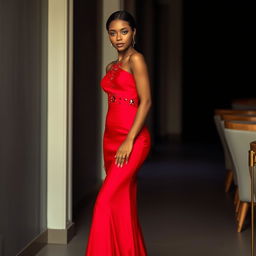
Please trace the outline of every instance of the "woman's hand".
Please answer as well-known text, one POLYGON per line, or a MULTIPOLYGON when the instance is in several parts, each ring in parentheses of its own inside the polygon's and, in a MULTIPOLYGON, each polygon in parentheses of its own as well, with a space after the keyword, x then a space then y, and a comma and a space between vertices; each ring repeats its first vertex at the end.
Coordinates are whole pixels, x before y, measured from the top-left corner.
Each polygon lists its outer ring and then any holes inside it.
POLYGON ((127 138, 121 145, 118 149, 116 154, 115 157, 116 158, 115 163, 119 167, 123 167, 124 161, 127 165, 129 157, 133 147, 133 140, 127 138))

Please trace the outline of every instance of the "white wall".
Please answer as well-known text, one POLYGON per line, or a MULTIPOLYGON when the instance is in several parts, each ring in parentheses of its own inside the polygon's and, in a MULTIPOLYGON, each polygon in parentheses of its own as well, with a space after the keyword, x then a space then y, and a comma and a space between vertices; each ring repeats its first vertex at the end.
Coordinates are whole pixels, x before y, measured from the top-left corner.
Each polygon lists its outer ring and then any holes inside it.
POLYGON ((70 17, 68 0, 49 0, 48 15, 48 150, 47 148, 48 157, 47 170, 48 168, 47 183, 47 227, 50 229, 66 229, 69 221, 71 221, 69 214, 71 215, 70 188, 70 166, 71 156, 70 152, 71 142, 70 136, 71 122, 71 108, 69 104, 70 95, 72 94, 72 80, 68 78, 73 75, 70 67, 72 59, 70 55, 72 49, 70 46, 70 35, 69 26, 71 21, 70 17))

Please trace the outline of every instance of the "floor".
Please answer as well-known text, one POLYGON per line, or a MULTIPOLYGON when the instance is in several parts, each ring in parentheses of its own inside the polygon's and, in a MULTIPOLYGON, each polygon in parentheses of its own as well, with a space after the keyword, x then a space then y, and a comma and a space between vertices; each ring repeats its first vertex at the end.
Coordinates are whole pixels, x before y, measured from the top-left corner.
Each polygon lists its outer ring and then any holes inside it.
MULTIPOLYGON (((233 201, 234 187, 227 195, 224 191, 225 170, 221 148, 219 144, 200 144, 190 143, 185 145, 178 143, 159 145, 150 159, 145 162, 138 175, 139 182, 138 195, 139 216, 149 256, 218 256, 241 256, 250 255, 250 212, 247 217, 244 230, 237 234, 233 201)), ((80 256, 84 255, 94 199, 93 197, 86 207, 81 210, 79 217, 75 221, 77 233, 68 245, 49 245, 43 248, 36 256, 80 256)))

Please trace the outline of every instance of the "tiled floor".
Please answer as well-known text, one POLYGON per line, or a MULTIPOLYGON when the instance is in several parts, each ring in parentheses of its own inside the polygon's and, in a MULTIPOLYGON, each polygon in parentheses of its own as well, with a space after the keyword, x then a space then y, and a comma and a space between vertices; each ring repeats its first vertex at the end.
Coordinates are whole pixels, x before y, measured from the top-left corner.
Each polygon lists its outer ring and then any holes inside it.
MULTIPOLYGON (((225 195, 224 186, 225 171, 220 145, 187 144, 187 145, 176 144, 159 146, 153 158, 145 163, 138 174, 139 181, 138 198, 139 215, 149 256, 232 256, 241 256, 250 255, 250 214, 247 216, 245 230, 237 234, 234 213, 233 196, 234 190, 225 195)), ((80 256, 84 255, 94 198, 92 198, 87 207, 83 209, 75 222, 77 230, 77 234, 68 245, 49 245, 43 248, 36 256, 80 256)))

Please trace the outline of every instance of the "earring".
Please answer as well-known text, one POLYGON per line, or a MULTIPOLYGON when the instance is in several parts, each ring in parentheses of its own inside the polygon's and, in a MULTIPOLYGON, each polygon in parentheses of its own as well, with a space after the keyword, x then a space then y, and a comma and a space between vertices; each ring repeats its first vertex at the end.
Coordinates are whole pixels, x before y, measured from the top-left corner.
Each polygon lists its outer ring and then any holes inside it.
POLYGON ((133 36, 133 42, 132 43, 134 48, 135 42, 135 38, 133 36))

